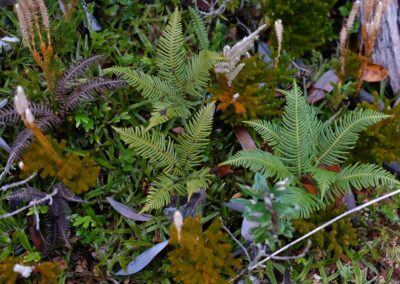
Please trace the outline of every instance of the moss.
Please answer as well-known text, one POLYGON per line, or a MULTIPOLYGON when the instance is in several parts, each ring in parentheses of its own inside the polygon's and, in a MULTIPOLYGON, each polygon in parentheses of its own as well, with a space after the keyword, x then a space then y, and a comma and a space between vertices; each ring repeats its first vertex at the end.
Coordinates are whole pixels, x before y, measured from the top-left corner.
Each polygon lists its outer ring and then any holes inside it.
POLYGON ((271 24, 277 19, 281 19, 284 27, 284 39, 283 43, 284 47, 292 56, 297 57, 302 56, 306 51, 317 48, 326 42, 333 39, 334 35, 332 27, 332 22, 329 18, 330 11, 338 0, 326 0, 322 1, 318 0, 262 0, 261 2, 264 10, 271 24))
POLYGON ((239 268, 239 260, 234 259, 231 255, 231 246, 229 242, 229 236, 225 234, 221 231, 222 227, 220 221, 216 220, 203 232, 198 218, 189 217, 185 219, 181 229, 180 238, 178 238, 178 234, 175 226, 171 226, 170 233, 170 244, 176 246, 168 255, 171 265, 169 270, 174 276, 174 280, 178 282, 194 284, 199 283, 229 283, 228 279, 236 275, 234 269, 239 268))
POLYGON ((54 284, 58 283, 57 279, 60 274, 61 266, 55 262, 28 263, 24 263, 23 259, 18 257, 9 257, 0 263, 0 283, 10 284, 19 283, 18 280, 20 278, 20 274, 14 271, 14 265, 19 264, 26 266, 30 266, 33 268, 32 275, 28 278, 26 283, 54 284), (33 279, 37 279, 37 281, 33 281, 33 279))
POLYGON ((221 110, 220 118, 226 123, 234 126, 239 124, 243 121, 261 117, 269 117, 281 114, 280 108, 284 100, 275 96, 275 91, 281 76, 281 70, 269 67, 269 64, 264 62, 257 54, 241 61, 245 66, 233 81, 231 87, 228 86, 225 76, 218 76, 216 79, 217 86, 208 90, 213 94, 212 100, 218 100, 217 109, 221 110))
MULTIPOLYGON (((398 161, 400 157, 400 147, 398 147, 398 142, 400 135, 400 103, 392 108, 386 99, 382 112, 388 114, 392 115, 392 118, 383 121, 371 127, 359 136, 360 137, 351 154, 349 161, 353 161, 375 163, 382 163, 385 161, 391 162, 398 161)), ((379 110, 378 95, 375 93, 375 101, 372 105, 366 102, 360 104, 361 107, 370 109, 379 110)))
POLYGON ((95 165, 93 160, 87 155, 81 157, 76 153, 65 153, 66 142, 64 139, 60 142, 48 136, 47 138, 56 152, 60 156, 61 163, 57 163, 49 154, 47 150, 39 143, 37 141, 33 142, 27 152, 23 156, 24 166, 23 170, 24 172, 23 177, 31 174, 34 172, 38 172, 43 179, 49 176, 52 177, 56 177, 75 193, 81 193, 87 191, 92 186, 96 185, 97 179, 100 169, 100 167, 95 165))
MULTIPOLYGON (((350 218, 344 218, 334 223, 328 227, 318 232, 309 238, 320 248, 324 250, 326 258, 336 260, 344 253, 344 247, 356 246, 358 243, 357 232, 353 227, 350 218)), ((345 210, 342 208, 328 208, 318 214, 314 214, 309 220, 294 220, 293 224, 296 230, 303 235, 309 232, 340 214, 345 210)))

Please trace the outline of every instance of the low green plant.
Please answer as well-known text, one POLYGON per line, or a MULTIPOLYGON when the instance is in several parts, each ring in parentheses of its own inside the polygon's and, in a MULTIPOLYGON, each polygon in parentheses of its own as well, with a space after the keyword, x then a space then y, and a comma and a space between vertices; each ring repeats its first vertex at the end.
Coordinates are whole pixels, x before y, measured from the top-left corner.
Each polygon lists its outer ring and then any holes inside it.
POLYGON ((189 118, 193 109, 204 97, 210 76, 209 71, 222 57, 216 53, 210 51, 204 50, 198 54, 194 55, 188 61, 185 53, 184 40, 181 22, 181 14, 178 9, 171 16, 168 24, 158 44, 156 64, 158 70, 157 75, 147 74, 141 71, 126 67, 113 67, 106 70, 107 73, 114 73, 126 80, 129 85, 135 88, 153 105, 153 109, 148 128, 164 123, 174 118, 181 118, 185 119, 189 118))
POLYGON ((277 182, 273 187, 269 186, 264 176, 256 172, 255 178, 255 182, 251 188, 242 187, 243 196, 251 197, 249 199, 241 198, 236 198, 232 199, 232 202, 244 205, 244 210, 243 217, 252 222, 257 223, 257 226, 251 231, 255 243, 267 243, 269 247, 273 250, 275 249, 275 245, 280 235, 291 238, 294 231, 293 227, 288 219, 291 216, 296 216, 298 208, 295 203, 292 202, 291 197, 287 198, 287 193, 291 190, 288 188, 289 180, 277 182))
POLYGON ((290 92, 284 92, 287 101, 282 119, 274 123, 262 120, 256 120, 245 122, 256 130, 272 149, 273 153, 265 152, 261 150, 242 150, 221 165, 243 166, 253 171, 259 171, 266 177, 275 177, 276 179, 291 178, 293 188, 292 193, 298 200, 292 200, 300 206, 300 217, 308 217, 313 211, 323 208, 325 204, 353 188, 358 190, 368 187, 375 187, 379 185, 395 186, 400 183, 389 172, 374 164, 358 164, 348 165, 334 172, 331 168, 337 168, 346 160, 346 156, 357 141, 359 132, 376 123, 391 116, 371 110, 362 109, 346 113, 343 117, 336 120, 332 119, 322 123, 317 117, 315 109, 307 104, 299 87, 295 86, 290 92))
POLYGON ((192 119, 184 124, 184 129, 183 134, 175 138, 176 142, 173 142, 170 136, 165 135, 157 129, 151 129, 147 131, 141 126, 127 129, 115 128, 124 142, 128 144, 130 149, 137 155, 153 164, 157 168, 163 170, 153 181, 142 212, 161 208, 169 203, 173 194, 186 195, 190 196, 195 192, 202 188, 207 188, 210 182, 211 175, 209 167, 202 167, 203 153, 207 147, 209 142, 209 138, 212 128, 214 109, 214 104, 209 104, 196 113, 192 119))

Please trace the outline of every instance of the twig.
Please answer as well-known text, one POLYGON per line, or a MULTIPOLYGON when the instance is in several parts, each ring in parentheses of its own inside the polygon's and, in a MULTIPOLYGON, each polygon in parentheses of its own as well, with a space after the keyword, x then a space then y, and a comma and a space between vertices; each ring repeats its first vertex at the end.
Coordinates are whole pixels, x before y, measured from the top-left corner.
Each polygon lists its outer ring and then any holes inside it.
POLYGON ((204 0, 202 1, 207 4, 209 8, 208 12, 201 11, 198 7, 197 2, 197 0, 193 0, 196 10, 202 15, 206 17, 215 16, 217 16, 225 11, 226 7, 229 3, 232 0, 224 0, 224 2, 223 3, 219 5, 218 9, 215 9, 215 7, 217 3, 217 1, 213 1, 210 3, 204 0))
POLYGON ((250 263, 251 261, 251 259, 250 255, 247 250, 243 245, 243 244, 238 241, 237 239, 224 224, 222 219, 223 218, 219 217, 222 227, 230 236, 240 247, 243 250, 247 257, 249 261, 250 263))
POLYGON ((5 191, 11 188, 17 187, 18 186, 23 185, 27 183, 37 175, 37 172, 35 172, 27 178, 21 181, 20 181, 10 184, 5 185, 0 188, 0 191, 5 191))
POLYGON ((58 194, 58 190, 56 187, 53 192, 40 199, 39 200, 35 199, 29 202, 29 204, 16 210, 12 212, 7 213, 2 215, 0 215, 0 220, 3 219, 13 216, 20 213, 21 212, 35 206, 43 203, 49 200, 49 204, 51 204, 53 200, 53 197, 58 194))
POLYGON ((321 230, 341 219, 353 213, 358 211, 371 205, 379 202, 385 199, 400 193, 400 189, 389 193, 378 198, 372 200, 368 202, 343 213, 320 226, 301 237, 283 247, 256 264, 242 271, 233 281, 237 279, 243 275, 247 271, 251 271, 258 267, 259 267, 269 260, 296 244, 300 242, 321 230))

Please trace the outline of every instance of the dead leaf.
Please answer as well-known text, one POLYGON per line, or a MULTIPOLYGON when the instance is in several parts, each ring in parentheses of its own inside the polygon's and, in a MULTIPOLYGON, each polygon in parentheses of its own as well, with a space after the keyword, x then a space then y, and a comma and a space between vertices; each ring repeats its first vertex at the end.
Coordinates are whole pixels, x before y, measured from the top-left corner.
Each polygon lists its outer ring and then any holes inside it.
POLYGON ((368 82, 379 82, 387 79, 388 75, 388 70, 384 67, 378 64, 376 64, 372 63, 369 59, 363 56, 359 56, 361 63, 362 61, 361 80, 368 82))
POLYGON ((257 148, 252 138, 245 127, 241 126, 235 126, 234 129, 235 134, 239 141, 243 149, 257 149, 257 148))
POLYGON ((216 165, 213 170, 214 174, 221 178, 222 178, 232 173, 234 173, 233 172, 229 165, 220 165, 222 166, 216 165))
POLYGON ((340 165, 336 164, 334 165, 320 165, 319 168, 321 169, 330 171, 338 173, 341 171, 340 165))
POLYGON ((231 198, 231 199, 236 198, 240 198, 241 197, 241 193, 239 192, 237 193, 235 193, 231 198))
POLYGON ((35 217, 33 216, 28 216, 27 219, 27 228, 32 241, 35 247, 38 251, 42 252, 44 251, 45 243, 44 239, 40 231, 41 230, 37 230, 37 226, 35 217))
POLYGON ((308 175, 304 175, 300 177, 300 181, 306 190, 310 193, 314 195, 316 195, 318 194, 318 190, 314 184, 312 177, 308 175))

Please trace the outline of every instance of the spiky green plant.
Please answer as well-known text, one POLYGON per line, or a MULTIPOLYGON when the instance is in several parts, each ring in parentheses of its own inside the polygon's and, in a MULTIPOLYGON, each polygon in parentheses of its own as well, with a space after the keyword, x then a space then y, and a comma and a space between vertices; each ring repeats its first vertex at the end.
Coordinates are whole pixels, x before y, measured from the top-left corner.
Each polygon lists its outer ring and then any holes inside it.
POLYGON ((208 145, 210 135, 212 128, 213 115, 215 109, 214 104, 209 104, 196 113, 192 119, 184 125, 184 130, 183 134, 175 138, 176 143, 170 138, 154 128, 147 131, 141 126, 133 128, 124 129, 114 128, 120 135, 121 139, 139 156, 148 160, 157 168, 161 169, 160 175, 153 181, 142 212, 161 208, 170 202, 171 198, 174 194, 191 196, 195 192, 203 188, 207 188, 211 177, 209 168, 201 166, 204 151, 208 145))
MULTIPOLYGON (((181 22, 181 15, 178 9, 171 16, 158 45, 156 62, 158 70, 157 76, 145 73, 141 71, 126 67, 113 67, 106 70, 109 73, 114 73, 126 80, 128 84, 140 91, 145 98, 153 105, 152 115, 150 119, 148 129, 177 117, 186 119, 190 117, 191 112, 194 106, 203 98, 207 88, 210 77, 209 71, 215 64, 219 60, 224 59, 218 54, 210 51, 204 50, 197 54, 192 56, 191 60, 186 60, 188 56, 184 53, 184 39, 181 22)), ((199 33, 204 35, 205 31, 203 26, 199 33)), ((203 44, 208 45, 202 38, 203 44)), ((198 20, 197 25, 201 24, 198 20)))
POLYGON ((337 120, 332 119, 322 123, 317 117, 315 109, 307 104, 299 87, 295 86, 290 92, 284 92, 287 101, 282 119, 278 124, 262 120, 256 120, 244 122, 255 129, 273 150, 273 154, 259 150, 241 150, 227 161, 221 164, 246 167, 253 171, 259 171, 266 177, 274 177, 278 179, 288 177, 292 179, 293 186, 302 187, 293 189, 294 193, 300 199, 296 202, 301 206, 301 216, 306 217, 312 212, 323 207, 328 202, 353 188, 359 190, 363 188, 381 185, 391 186, 400 184, 391 174, 375 164, 361 164, 347 165, 338 172, 325 169, 330 166, 337 166, 343 163, 347 155, 357 141, 360 132, 372 125, 391 116, 373 110, 363 109, 349 112, 337 120), (304 190, 304 179, 311 180, 316 192, 310 193, 304 190))

